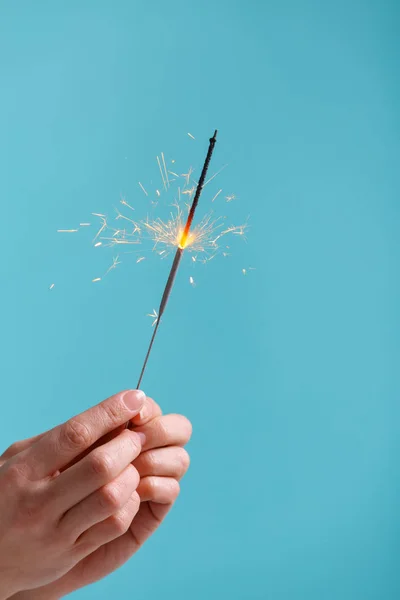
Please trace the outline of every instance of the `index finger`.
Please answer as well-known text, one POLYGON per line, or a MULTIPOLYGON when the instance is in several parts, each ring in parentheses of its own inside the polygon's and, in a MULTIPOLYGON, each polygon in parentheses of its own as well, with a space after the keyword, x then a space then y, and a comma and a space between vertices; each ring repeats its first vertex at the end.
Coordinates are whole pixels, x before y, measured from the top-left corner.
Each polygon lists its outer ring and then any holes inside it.
POLYGON ((109 398, 97 405, 72 418, 50 431, 24 452, 19 455, 20 459, 24 462, 24 469, 28 469, 33 476, 38 479, 48 476, 61 469, 89 448, 99 439, 106 434, 112 431, 129 420, 141 410, 145 399, 145 394, 138 390, 129 390, 119 393, 109 398))

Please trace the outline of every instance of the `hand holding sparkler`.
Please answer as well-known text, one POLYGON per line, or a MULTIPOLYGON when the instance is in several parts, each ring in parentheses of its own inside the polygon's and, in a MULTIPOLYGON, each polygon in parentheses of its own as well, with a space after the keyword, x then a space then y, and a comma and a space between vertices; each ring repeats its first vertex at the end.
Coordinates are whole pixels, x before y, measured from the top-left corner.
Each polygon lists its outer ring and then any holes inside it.
POLYGON ((52 600, 60 598, 109 574, 128 560, 155 531, 174 503, 179 492, 179 482, 189 466, 189 457, 183 447, 191 436, 191 425, 182 415, 162 415, 160 406, 140 392, 130 390, 118 394, 61 425, 36 437, 14 443, 0 458, 0 600, 52 600), (137 432, 124 431, 124 421, 131 417, 137 432))

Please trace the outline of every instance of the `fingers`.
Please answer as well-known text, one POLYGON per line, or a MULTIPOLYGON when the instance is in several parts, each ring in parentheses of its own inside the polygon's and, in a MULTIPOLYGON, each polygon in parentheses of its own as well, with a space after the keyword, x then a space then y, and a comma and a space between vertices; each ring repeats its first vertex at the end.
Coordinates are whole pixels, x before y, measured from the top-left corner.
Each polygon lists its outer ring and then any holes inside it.
POLYGON ((39 479, 47 476, 64 467, 85 451, 104 435, 114 430, 129 420, 141 410, 146 396, 142 392, 135 390, 129 390, 115 395, 94 407, 72 418, 65 423, 53 429, 20 455, 25 467, 35 477, 39 479))
POLYGON ((133 520, 138 512, 140 505, 140 499, 136 491, 134 492, 123 507, 118 511, 103 521, 95 525, 83 533, 78 539, 75 544, 76 550, 84 556, 98 548, 125 534, 130 528, 133 520))
POLYGON ((141 450, 141 442, 140 435, 132 431, 124 430, 120 435, 102 446, 95 449, 80 461, 62 473, 48 484, 48 495, 54 500, 53 504, 57 514, 60 515, 94 492, 115 479, 139 454, 141 450))
POLYGON ((96 524, 121 511, 138 487, 139 481, 139 475, 135 467, 130 464, 115 479, 102 487, 74 506, 64 514, 59 524, 61 535, 65 535, 75 543, 78 537, 85 531, 96 524))
POLYGON ((159 448, 142 452, 135 460, 133 464, 137 470, 141 478, 148 476, 172 477, 178 480, 182 478, 188 469, 190 462, 189 455, 183 447, 170 446, 172 447, 159 448))
POLYGON ((178 446, 183 446, 189 441, 192 431, 191 423, 184 416, 172 414, 160 417, 156 417, 146 424, 142 426, 135 428, 135 431, 144 433, 146 437, 146 441, 142 450, 148 450, 153 448, 173 445, 178 446))
POLYGON ((180 487, 178 481, 172 477, 165 477, 149 476, 141 479, 137 491, 140 497, 141 502, 151 501, 160 504, 172 504, 178 496, 180 491, 180 487))
MULTIPOLYGON (((162 412, 158 404, 152 399, 146 396, 142 408, 139 413, 132 418, 130 422, 135 426, 139 426, 145 424, 156 416, 161 416, 162 412)), ((92 449, 109 441, 121 433, 125 428, 125 423, 117 428, 110 432, 109 432, 99 439, 89 448, 78 456, 75 457, 69 464, 64 466, 60 471, 64 470, 80 460, 85 454, 89 453, 92 449)))
POLYGON ((146 397, 144 402, 142 408, 139 413, 131 419, 132 424, 136 426, 140 426, 145 424, 152 420, 153 418, 161 416, 162 412, 160 407, 151 397, 146 397))

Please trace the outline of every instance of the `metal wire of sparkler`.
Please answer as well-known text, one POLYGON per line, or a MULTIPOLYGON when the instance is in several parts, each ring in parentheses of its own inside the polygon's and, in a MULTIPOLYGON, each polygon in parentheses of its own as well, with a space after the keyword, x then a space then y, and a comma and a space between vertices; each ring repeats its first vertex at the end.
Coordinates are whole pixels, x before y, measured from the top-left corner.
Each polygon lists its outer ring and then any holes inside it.
MULTIPOLYGON (((217 133, 216 129, 213 136, 209 141, 209 147, 195 194, 184 229, 181 236, 170 271, 160 304, 158 314, 157 320, 144 361, 137 385, 137 389, 139 389, 144 375, 161 319, 166 307, 174 282, 179 265, 185 248, 188 241, 191 226, 204 184, 216 141, 217 133)), ((128 421, 126 428, 131 424, 128 421)))

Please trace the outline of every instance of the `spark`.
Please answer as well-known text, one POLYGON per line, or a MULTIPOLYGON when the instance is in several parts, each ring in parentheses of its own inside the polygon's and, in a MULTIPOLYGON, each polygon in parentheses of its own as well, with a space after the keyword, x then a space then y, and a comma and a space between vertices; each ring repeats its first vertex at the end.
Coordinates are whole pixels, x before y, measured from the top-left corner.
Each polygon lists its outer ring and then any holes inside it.
POLYGON ((190 284, 194 287, 195 286, 195 282, 193 277, 191 276, 190 275, 189 280, 190 284))
POLYGON ((247 270, 246 269, 242 269, 243 276, 244 275, 248 274, 247 273, 247 270))
POLYGON ((134 221, 125 215, 121 213, 118 209, 114 207, 116 212, 117 212, 117 217, 116 215, 115 220, 124 219, 128 221, 134 225, 136 224, 135 221, 134 221))
POLYGON ((205 187, 207 185, 216 177, 229 165, 226 164, 222 166, 222 168, 209 178, 205 183, 203 187, 205 187))
POLYGON ((195 187, 193 186, 192 188, 185 190, 182 191, 182 194, 187 195, 191 196, 189 197, 191 198, 195 191, 195 187))
POLYGON ((96 234, 96 235, 93 240, 94 243, 96 240, 99 236, 104 230, 107 226, 107 223, 106 218, 101 216, 100 218, 102 222, 102 224, 100 228, 96 234))
POLYGON ((175 159, 172 159, 171 162, 173 165, 175 163, 175 159))
POLYGON ((174 172, 170 170, 169 173, 176 177, 177 178, 179 178, 179 175, 174 172))
POLYGON ((157 188, 156 190, 156 193, 159 198, 160 196, 160 192, 157 188))
POLYGON ((49 287, 50 291, 51 290, 54 288, 55 284, 53 282, 49 287))
POLYGON ((218 196, 219 196, 222 191, 222 189, 220 189, 215 195, 212 200, 213 203, 218 196))
POLYGON ((144 256, 140 257, 139 257, 136 262, 137 263, 139 263, 143 261, 143 259, 144 261, 146 257, 144 256))
POLYGON ((121 261, 118 260, 119 258, 118 254, 117 256, 113 258, 113 261, 111 265, 106 272, 105 274, 106 276, 109 272, 117 267, 117 265, 121 264, 121 261))
POLYGON ((98 247, 102 245, 102 242, 96 242, 98 243, 94 244, 94 247, 98 247))
POLYGON ((105 216, 104 214, 96 213, 92 212, 94 213, 91 213, 92 215, 100 217, 105 217, 105 216))
POLYGON ((231 202, 232 200, 236 199, 236 197, 233 193, 232 195, 226 196, 225 198, 227 202, 231 202))
POLYGON ((145 315, 154 319, 152 325, 153 328, 156 324, 158 320, 158 314, 156 310, 154 309, 153 308, 153 313, 145 315))
POLYGON ((148 194, 146 190, 140 181, 139 182, 138 181, 139 185, 145 194, 147 197, 148 195, 148 194))
POLYGON ((106 244, 107 246, 120 245, 130 245, 141 244, 140 240, 128 240, 123 238, 107 237, 102 237, 102 240, 108 241, 110 243, 106 244))
POLYGON ((125 199, 124 197, 120 202, 122 205, 126 206, 133 211, 135 210, 125 199))
POLYGON ((193 168, 191 166, 188 171, 188 173, 181 174, 181 177, 185 178, 186 182, 186 184, 184 185, 188 186, 190 181, 190 178, 193 172, 193 168))
POLYGON ((190 133, 186 134, 192 139, 195 140, 195 137, 190 133))
POLYGON ((192 256, 191 258, 193 262, 196 262, 197 258, 197 256, 192 256))
POLYGON ((165 153, 161 152, 161 155, 164 169, 166 181, 167 183, 168 188, 169 186, 169 182, 168 173, 165 162, 164 154, 165 153))
POLYGON ((60 229, 58 230, 57 231, 57 232, 62 233, 69 233, 78 232, 78 229, 60 229))
POLYGON ((157 161, 159 168, 163 184, 165 191, 167 188, 166 183, 162 169, 159 157, 157 155, 157 161))
POLYGON ((83 223, 78 224, 82 227, 86 227, 91 225, 91 223, 86 223, 87 222, 83 223))
POLYGON ((102 278, 98 277, 94 279, 92 279, 92 282, 97 282, 101 280, 101 279, 102 278))

